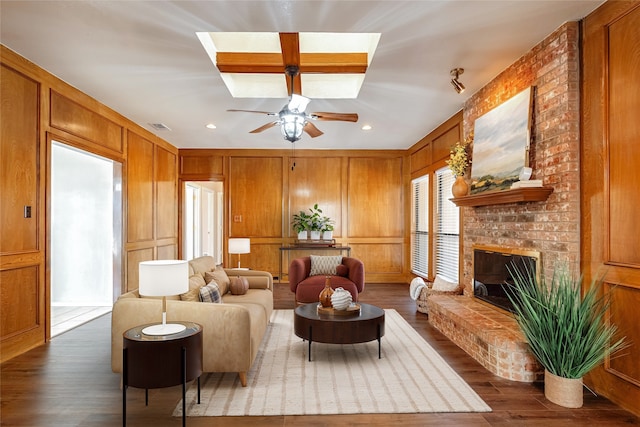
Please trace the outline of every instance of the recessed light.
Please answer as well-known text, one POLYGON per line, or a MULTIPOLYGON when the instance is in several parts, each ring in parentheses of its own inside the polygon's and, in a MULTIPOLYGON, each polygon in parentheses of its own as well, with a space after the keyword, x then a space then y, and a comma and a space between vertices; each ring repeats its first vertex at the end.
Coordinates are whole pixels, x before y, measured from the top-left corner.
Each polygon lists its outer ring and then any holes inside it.
POLYGON ((367 124, 368 125, 363 125, 361 129, 366 131, 367 130, 371 130, 372 128, 372 126, 367 124))
POLYGON ((212 123, 210 123, 206 125, 206 128, 211 129, 216 129, 216 125, 212 123))

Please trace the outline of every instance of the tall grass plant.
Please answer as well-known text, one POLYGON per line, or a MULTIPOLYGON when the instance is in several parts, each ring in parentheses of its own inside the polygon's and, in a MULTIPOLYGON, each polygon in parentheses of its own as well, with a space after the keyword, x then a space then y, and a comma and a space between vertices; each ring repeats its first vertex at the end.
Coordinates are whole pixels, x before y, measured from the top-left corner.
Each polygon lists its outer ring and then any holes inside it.
POLYGON ((618 331, 616 326, 609 323, 606 318, 610 302, 609 294, 603 292, 601 280, 594 280, 582 296, 582 276, 576 277, 565 266, 554 270, 551 283, 547 282, 542 274, 536 275, 533 265, 525 265, 521 268, 513 264, 508 268, 516 285, 507 287, 507 294, 513 305, 517 321, 525 336, 534 355, 546 370, 560 377, 576 379, 581 378, 595 367, 603 363, 606 357, 625 347, 625 337, 618 338, 618 331))

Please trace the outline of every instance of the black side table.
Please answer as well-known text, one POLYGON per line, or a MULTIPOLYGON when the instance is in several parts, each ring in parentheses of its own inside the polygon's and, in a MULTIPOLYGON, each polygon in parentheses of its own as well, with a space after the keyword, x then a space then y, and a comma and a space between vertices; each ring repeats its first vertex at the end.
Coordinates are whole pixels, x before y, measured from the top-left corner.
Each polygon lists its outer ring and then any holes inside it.
POLYGON ((162 388, 182 384, 182 392, 183 426, 186 426, 186 404, 185 399, 187 382, 197 378, 198 382, 198 405, 200 401, 200 377, 202 373, 203 363, 202 325, 191 322, 171 322, 185 325, 187 329, 178 333, 167 335, 146 335, 141 331, 150 324, 135 327, 126 331, 123 336, 123 426, 126 426, 126 392, 128 386, 145 389, 145 404, 148 404, 148 388, 162 388))

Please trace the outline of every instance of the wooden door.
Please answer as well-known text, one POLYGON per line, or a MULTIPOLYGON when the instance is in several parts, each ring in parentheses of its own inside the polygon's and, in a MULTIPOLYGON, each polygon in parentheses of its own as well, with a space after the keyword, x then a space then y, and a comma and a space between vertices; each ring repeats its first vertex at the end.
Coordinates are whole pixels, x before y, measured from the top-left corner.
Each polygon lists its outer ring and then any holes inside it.
POLYGON ((598 392, 640 416, 640 311, 640 215, 640 192, 638 186, 640 175, 640 86, 640 3, 610 1, 586 18, 583 24, 583 128, 581 194, 582 247, 581 252, 583 269, 587 284, 592 278, 603 277, 607 288, 612 294, 611 320, 629 340, 632 345, 619 356, 606 361, 604 366, 593 371, 585 380, 598 392))

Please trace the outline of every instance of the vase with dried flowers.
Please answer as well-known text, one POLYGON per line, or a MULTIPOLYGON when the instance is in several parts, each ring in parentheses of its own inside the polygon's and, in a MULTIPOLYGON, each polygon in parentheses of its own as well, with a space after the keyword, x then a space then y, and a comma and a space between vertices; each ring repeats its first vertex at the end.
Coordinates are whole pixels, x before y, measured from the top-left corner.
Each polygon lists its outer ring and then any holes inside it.
POLYGON ((452 193, 455 198, 467 195, 469 187, 464 178, 467 169, 470 163, 468 149, 473 139, 473 134, 469 134, 465 139, 464 142, 458 142, 450 149, 450 156, 446 163, 456 178, 456 179, 452 187, 452 193))

